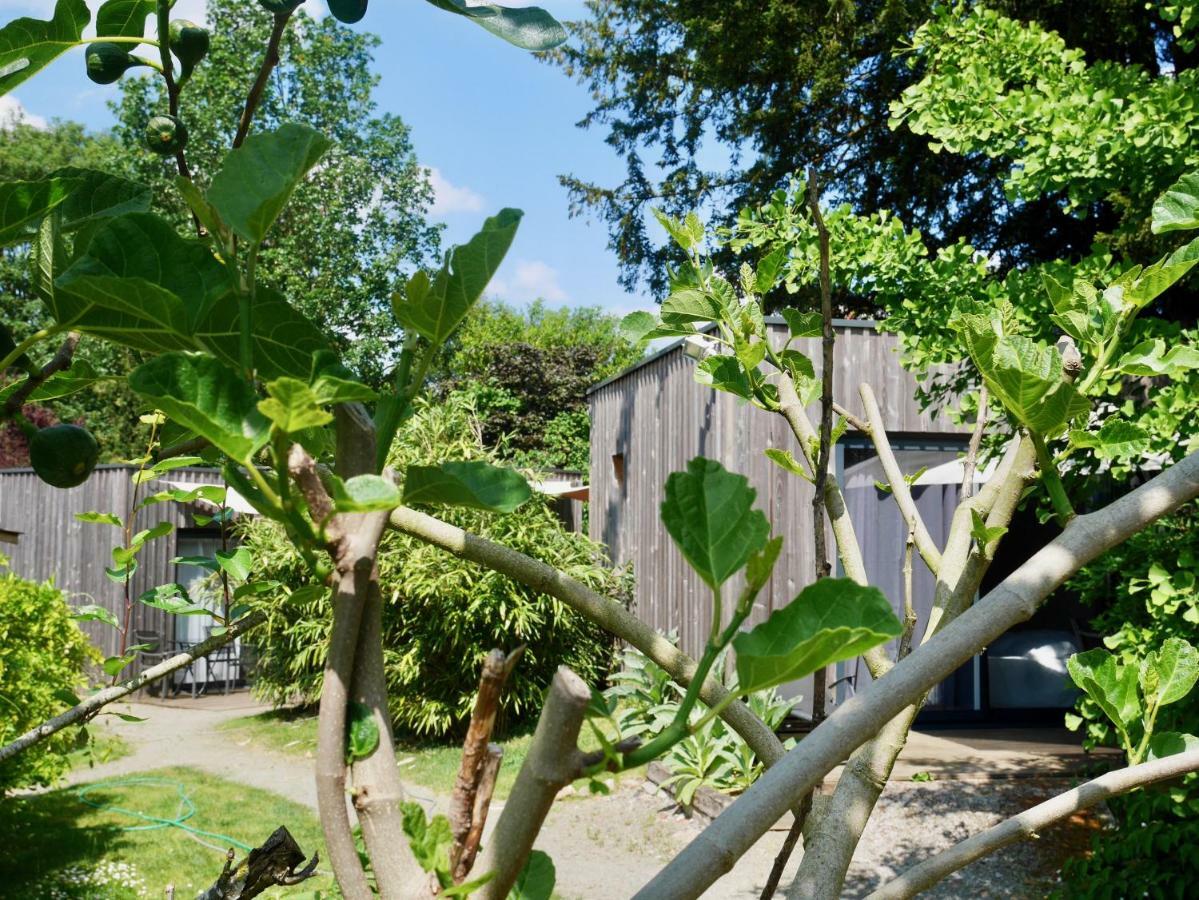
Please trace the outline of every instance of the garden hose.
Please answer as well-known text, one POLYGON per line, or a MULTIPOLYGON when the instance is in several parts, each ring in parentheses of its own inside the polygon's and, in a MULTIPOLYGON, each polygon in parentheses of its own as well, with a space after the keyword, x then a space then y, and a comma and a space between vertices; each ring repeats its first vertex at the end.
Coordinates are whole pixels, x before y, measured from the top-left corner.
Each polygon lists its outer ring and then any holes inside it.
MULTIPOLYGON (((197 808, 187 791, 186 785, 180 781, 157 778, 134 777, 96 782, 78 788, 76 794, 82 803, 98 810, 121 815, 141 821, 146 824, 120 826, 121 830, 130 832, 177 828, 193 836, 214 838, 226 846, 232 846, 247 852, 253 848, 226 835, 202 830, 185 823, 197 814, 197 808), (179 797, 179 811, 175 818, 165 818, 115 805, 96 802, 88 797, 91 791, 122 788, 173 788, 179 797)), ((225 848, 213 847, 223 853, 225 848)))

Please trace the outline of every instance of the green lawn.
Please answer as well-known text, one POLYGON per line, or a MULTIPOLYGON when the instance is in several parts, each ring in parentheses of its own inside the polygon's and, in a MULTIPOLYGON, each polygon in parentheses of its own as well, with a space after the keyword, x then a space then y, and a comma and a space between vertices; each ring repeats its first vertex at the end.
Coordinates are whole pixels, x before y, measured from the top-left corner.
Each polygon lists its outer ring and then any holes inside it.
MULTIPOLYGON (((230 731, 235 744, 248 740, 261 747, 292 754, 310 757, 315 755, 317 719, 314 713, 283 709, 225 722, 220 728, 230 731)), ((441 794, 451 793, 461 758, 461 744, 449 741, 425 741, 399 739, 397 743, 397 762, 404 780, 441 794)), ((503 740, 504 756, 497 785, 496 796, 502 798, 507 796, 528 750, 532 734, 527 731, 503 740)))
MULTIPOLYGON (((122 786, 119 780, 0 800, 0 895, 17 900, 130 900, 137 897, 161 897, 167 884, 174 884, 179 898, 187 898, 208 887, 221 870, 228 837, 248 845, 259 845, 278 825, 286 825, 305 852, 323 851, 319 825, 312 811, 279 796, 184 768, 173 768, 151 772, 148 784, 122 786), (120 813, 87 805, 115 806, 168 820, 181 816, 180 790, 194 803, 195 811, 185 824, 221 837, 194 835, 174 827, 151 830, 127 830, 148 823, 120 813)), ((305 884, 304 891, 329 891, 333 883, 330 874, 323 874, 305 884)))
POLYGON ((132 752, 127 742, 120 736, 107 729, 93 726, 89 728, 90 738, 87 746, 72 752, 70 758, 71 769, 77 769, 114 761, 128 755, 132 752))
MULTIPOLYGON (((309 757, 315 755, 317 718, 312 712, 283 709, 228 721, 220 727, 230 731, 236 745, 248 740, 264 748, 309 757)), ((452 740, 424 741, 400 738, 397 742, 397 762, 404 780, 443 795, 451 793, 461 760, 461 744, 452 740)), ((528 751, 531 740, 531 730, 525 729, 518 733, 500 740, 505 752, 495 794, 500 800, 507 797, 528 751)), ((584 750, 597 749, 599 745, 586 725, 579 741, 584 750)), ((639 769, 620 777, 640 776, 643 770, 639 769)))

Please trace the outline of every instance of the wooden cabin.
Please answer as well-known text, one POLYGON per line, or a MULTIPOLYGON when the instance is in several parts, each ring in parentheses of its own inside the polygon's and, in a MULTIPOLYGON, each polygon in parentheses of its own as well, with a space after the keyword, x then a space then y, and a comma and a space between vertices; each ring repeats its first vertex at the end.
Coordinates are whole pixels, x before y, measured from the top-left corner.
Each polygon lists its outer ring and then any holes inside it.
MULTIPOLYGON (((784 419, 694 381, 696 363, 681 340, 663 348, 591 389, 590 536, 607 547, 615 564, 633 564, 637 616, 663 634, 677 634, 681 648, 698 657, 711 625, 711 591, 690 569, 659 520, 667 475, 685 468, 690 459, 703 455, 746 477, 758 492, 757 503, 786 541, 772 581, 760 596, 749 626, 790 602, 814 577, 811 484, 783 470, 763 455, 769 447, 801 453, 784 419)), ((835 399, 854 414, 864 416, 857 386, 865 380, 874 388, 900 468, 908 474, 926 470, 912 489, 916 503, 933 538, 942 543, 959 495, 968 430, 921 407, 916 398, 918 383, 900 364, 897 338, 867 321, 836 322, 835 399)), ((990 660, 975 659, 932 693, 926 717, 981 717, 999 709, 1052 709, 1060 723, 1060 709, 1071 704, 1074 694, 1065 678, 1064 656, 1078 648, 1069 621, 1037 618, 1023 634, 996 644, 990 660)), ((864 554, 868 574, 902 615, 902 568, 907 529, 892 498, 875 485, 885 480, 869 438, 850 429, 837 446, 833 464, 864 554)), ((921 633, 930 610, 935 580, 916 554, 914 562, 914 597, 921 633)), ((836 667, 834 697, 843 699, 868 676, 860 660, 836 667)), ((818 339, 804 339, 792 345, 811 358, 819 376, 821 353, 818 339)), ((811 711, 812 684, 789 685, 788 693, 800 695, 796 712, 811 711)), ((788 331, 781 318, 768 319, 772 342, 784 343, 788 331)), ((741 584, 725 585, 726 597, 734 597, 741 584)), ((1013 563, 997 559, 996 572, 1007 570, 1013 563)), ((836 550, 829 532, 830 556, 836 550)), ((818 422, 818 406, 809 411, 818 422)))
MULTIPOLYGON (((90 512, 114 513, 124 519, 135 502, 133 477, 137 470, 128 466, 100 466, 84 484, 64 491, 43 483, 30 468, 0 469, 0 523, 20 534, 16 544, 5 544, 2 551, 14 573, 27 580, 50 581, 66 593, 69 605, 98 604, 123 621, 125 613, 123 587, 106 577, 105 568, 113 565, 111 549, 122 542, 121 530, 111 525, 79 522, 75 514, 90 512)), ((175 526, 171 533, 148 543, 138 556, 139 565, 130 582, 134 601, 131 631, 154 632, 162 638, 165 648, 202 640, 215 622, 208 616, 175 616, 135 601, 145 590, 167 583, 193 584, 208 574, 201 568, 173 562, 178 557, 211 557, 222 546, 218 528, 196 524, 194 507, 170 502, 151 505, 138 512, 138 531, 168 520, 175 526)), ((202 468, 180 468, 142 487, 139 495, 179 487, 224 483, 218 470, 202 468)), ((104 656, 117 655, 120 638, 115 629, 101 622, 80 622, 81 627, 104 656)))

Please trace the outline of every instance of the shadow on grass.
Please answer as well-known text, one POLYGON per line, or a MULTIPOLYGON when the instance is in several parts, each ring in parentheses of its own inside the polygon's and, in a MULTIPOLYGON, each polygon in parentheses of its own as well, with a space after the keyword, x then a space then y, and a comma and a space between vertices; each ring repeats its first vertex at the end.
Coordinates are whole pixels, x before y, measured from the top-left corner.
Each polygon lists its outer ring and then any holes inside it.
MULTIPOLYGON (((10 797, 0 801, 0 897, 48 897, 49 893, 46 883, 54 873, 76 866, 86 866, 119 853, 130 846, 130 835, 115 824, 95 821, 94 811, 81 803, 73 790, 59 790, 42 794, 10 797)), ((98 791, 92 796, 99 802, 115 802, 118 798, 115 792, 98 791)))
MULTIPOLYGON (((235 845, 241 850, 261 844, 279 825, 286 825, 306 853, 324 852, 322 835, 314 812, 275 793, 178 766, 86 786, 0 800, 0 897, 45 900, 130 900, 138 896, 161 897, 166 886, 173 883, 179 897, 193 897, 211 884, 222 867, 226 850, 235 845), (190 830, 164 825, 184 821, 190 830)), ((309 891, 332 889, 331 875, 322 867, 316 880, 306 883, 309 891)))

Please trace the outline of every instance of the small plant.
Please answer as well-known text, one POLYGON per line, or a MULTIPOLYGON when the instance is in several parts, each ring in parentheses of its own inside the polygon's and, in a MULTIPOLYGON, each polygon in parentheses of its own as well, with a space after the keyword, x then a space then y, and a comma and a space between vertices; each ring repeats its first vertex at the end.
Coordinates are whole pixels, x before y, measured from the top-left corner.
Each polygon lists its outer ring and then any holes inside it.
MULTIPOLYGON (((668 751, 661 761, 671 774, 662 786, 671 788, 682 807, 690 807, 695 791, 702 786, 733 794, 741 793, 753 783, 765 768, 745 741, 720 720, 710 718, 668 751)), ((622 653, 620 670, 611 677, 612 685, 604 693, 618 739, 640 738, 660 732, 678 715, 683 693, 663 669, 635 648, 622 653)), ((799 698, 784 699, 774 688, 750 694, 745 700, 751 711, 772 729, 778 729, 799 698)), ((738 694, 735 674, 728 674, 722 680, 729 693, 738 694)), ((725 672, 725 654, 720 654, 713 668, 713 672, 725 672)), ((694 721, 706 718, 702 704, 691 712, 694 721)))
POLYGON ((1187 641, 1177 637, 1167 639, 1157 651, 1150 651, 1136 663, 1124 663, 1106 649, 1098 648, 1072 656, 1068 661, 1068 671, 1075 684, 1099 706, 1113 724, 1130 765, 1199 748, 1199 737, 1179 732, 1156 732, 1156 718, 1163 707, 1184 700, 1199 679, 1199 651, 1187 641))

